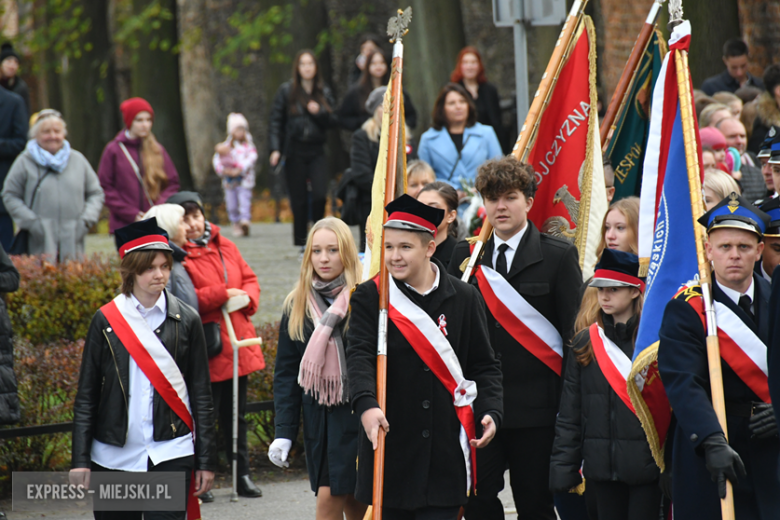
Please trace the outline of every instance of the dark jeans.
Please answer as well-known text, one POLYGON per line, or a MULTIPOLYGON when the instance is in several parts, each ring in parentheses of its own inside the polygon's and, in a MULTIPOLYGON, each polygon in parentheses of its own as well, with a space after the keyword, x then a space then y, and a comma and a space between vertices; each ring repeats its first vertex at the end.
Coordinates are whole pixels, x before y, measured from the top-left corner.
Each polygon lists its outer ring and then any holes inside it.
MULTIPOLYGON (((233 457, 232 448, 232 412, 233 408, 232 393, 232 378, 224 381, 211 383, 215 417, 218 419, 218 428, 223 440, 223 448, 229 464, 232 464, 233 457)), ((238 393, 238 427, 237 458, 238 464, 237 471, 239 478, 249 474, 249 463, 247 445, 247 422, 245 418, 245 413, 247 398, 247 376, 243 376, 239 378, 238 393)))
POLYGON ((631 486, 622 482, 613 482, 586 480, 587 493, 594 495, 596 502, 598 514, 598 520, 658 520, 661 509, 661 491, 657 482, 643 485, 631 486))
POLYGON ((9 214, 0 214, 0 244, 7 253, 9 251, 13 242, 14 234, 13 221, 9 214))
POLYGON ((459 507, 429 507, 413 510, 406 510, 383 507, 382 516, 384 520, 456 520, 460 509, 459 507))
POLYGON ((294 234, 294 246, 305 246, 308 232, 308 222, 310 217, 315 222, 323 218, 325 211, 328 179, 327 168, 327 160, 324 152, 321 148, 315 153, 308 151, 304 153, 292 151, 287 154, 285 164, 286 180, 294 222, 293 230, 294 234), (311 208, 309 213, 309 201, 311 208))
MULTIPOLYGON (((93 511, 95 520, 141 520, 142 516, 146 520, 185 520, 186 516, 186 510, 181 511, 93 511)), ((155 466, 149 458, 148 463, 148 471, 167 472, 174 472, 183 471, 185 474, 185 490, 189 490, 192 473, 194 466, 194 456, 188 456, 162 462, 155 466)), ((106 468, 97 464, 93 461, 91 469, 93 472, 102 471, 107 472, 120 471, 106 468)))
POLYGON ((518 518, 525 520, 556 520, 552 494, 549 490, 549 467, 555 426, 546 427, 500 429, 491 443, 477 452, 477 494, 471 496, 465 510, 465 519, 470 520, 505 520, 504 510, 498 494, 504 487, 504 474, 507 467, 510 472, 510 481, 513 497, 519 513, 518 518))

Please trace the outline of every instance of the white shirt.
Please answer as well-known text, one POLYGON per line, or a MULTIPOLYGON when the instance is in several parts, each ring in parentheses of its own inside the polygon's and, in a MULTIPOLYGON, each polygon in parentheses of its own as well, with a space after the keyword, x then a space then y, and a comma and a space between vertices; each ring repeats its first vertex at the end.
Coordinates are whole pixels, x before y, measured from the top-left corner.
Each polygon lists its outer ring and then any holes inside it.
POLYGON ((735 304, 739 305, 739 300, 741 296, 746 295, 750 298, 751 302, 751 309, 753 312, 755 308, 754 301, 754 284, 751 276, 751 281, 750 285, 748 289, 745 293, 741 293, 733 289, 727 287, 720 283, 716 281, 718 285, 723 291, 735 304))
POLYGON ((505 252, 507 267, 507 271, 510 271, 514 257, 520 242, 523 236, 529 227, 526 221, 526 225, 512 237, 505 241, 498 237, 498 235, 494 233, 493 237, 494 239, 494 247, 493 251, 492 264, 495 270, 497 260, 499 253, 499 247, 502 243, 509 245, 505 252))
POLYGON ((440 281, 440 272, 436 264, 431 261, 431 268, 435 274, 435 278, 432 287, 423 293, 419 293, 414 287, 410 285, 405 283, 406 286, 413 291, 423 296, 425 296, 431 293, 438 288, 440 281))
MULTIPOLYGON (((91 459, 101 466, 111 469, 138 472, 148 471, 147 458, 155 465, 168 460, 194 455, 192 434, 166 441, 154 442, 153 411, 153 403, 154 389, 147 377, 130 355, 129 364, 129 385, 127 389, 128 409, 128 429, 125 445, 121 447, 106 444, 93 439, 91 450, 91 459)), ((163 292, 151 309, 146 309, 133 294, 130 300, 146 321, 152 330, 156 331, 164 323, 167 311, 167 302, 163 292)))

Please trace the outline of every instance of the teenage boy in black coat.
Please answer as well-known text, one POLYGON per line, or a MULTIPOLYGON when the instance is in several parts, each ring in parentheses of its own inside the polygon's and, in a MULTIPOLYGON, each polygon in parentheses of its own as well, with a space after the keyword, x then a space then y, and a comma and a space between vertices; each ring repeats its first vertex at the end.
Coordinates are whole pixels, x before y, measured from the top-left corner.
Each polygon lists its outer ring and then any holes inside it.
POLYGON ((475 289, 447 274, 440 262, 430 260, 435 249, 434 234, 444 215, 443 210, 426 206, 406 194, 387 206, 388 218, 384 232, 385 262, 390 274, 390 311, 387 336, 387 414, 383 414, 377 403, 376 388, 377 333, 379 308, 378 277, 359 285, 350 300, 351 314, 347 336, 346 357, 353 410, 361 416, 358 453, 358 480, 355 497, 363 503, 372 503, 374 452, 379 428, 387 431, 386 444, 383 519, 455 520, 471 486, 471 447, 482 448, 491 441, 502 420, 501 371, 489 342, 484 306, 475 289), (462 373, 457 388, 447 388, 438 368, 448 366, 447 374, 462 373), (470 425, 458 417, 455 406, 474 407, 470 425), (449 349, 450 356, 430 355, 432 348, 426 350, 425 343, 449 349), (398 329, 404 316, 413 328, 398 329), (474 437, 475 423, 480 423, 484 432, 474 437), (470 429, 469 444, 461 436, 470 429), (460 395, 471 398, 460 403, 460 395))
MULTIPOLYGON (((493 444, 478 453, 478 495, 470 497, 466 512, 466 519, 504 519, 504 511, 497 494, 504 488, 504 470, 509 467, 514 501, 523 508, 524 518, 555 520, 553 497, 548 488, 550 458, 561 391, 562 346, 569 344, 580 300, 582 277, 576 248, 569 242, 542 233, 526 218, 533 204, 536 184, 533 168, 509 156, 482 164, 476 178, 476 187, 484 199, 488 220, 496 230, 485 246, 484 254, 475 268, 475 274, 485 265, 511 285, 509 299, 522 299, 533 308, 534 319, 546 321, 548 336, 557 336, 558 353, 545 351, 555 345, 518 341, 505 322, 496 318, 488 305, 488 327, 496 356, 502 363, 505 410, 505 418, 493 444), (547 364, 536 354, 546 355, 547 364)), ((460 267, 470 255, 470 245, 465 240, 456 246, 449 267, 450 275, 462 275, 460 267)), ((484 285, 472 275, 471 281, 485 297, 484 285)))

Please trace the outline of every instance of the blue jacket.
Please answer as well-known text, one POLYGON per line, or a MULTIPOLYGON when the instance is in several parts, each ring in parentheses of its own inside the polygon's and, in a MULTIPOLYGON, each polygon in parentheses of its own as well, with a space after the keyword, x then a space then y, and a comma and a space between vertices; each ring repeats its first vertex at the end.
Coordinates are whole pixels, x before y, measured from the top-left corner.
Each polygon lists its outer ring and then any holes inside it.
POLYGON ((502 156, 501 146, 493 128, 476 122, 475 126, 465 128, 463 136, 463 148, 458 162, 458 152, 446 128, 439 130, 432 128, 428 129, 421 137, 418 153, 419 158, 430 164, 436 174, 437 180, 447 182, 457 189, 461 189, 461 180, 465 180, 469 184, 473 184, 479 166, 487 160, 502 156))

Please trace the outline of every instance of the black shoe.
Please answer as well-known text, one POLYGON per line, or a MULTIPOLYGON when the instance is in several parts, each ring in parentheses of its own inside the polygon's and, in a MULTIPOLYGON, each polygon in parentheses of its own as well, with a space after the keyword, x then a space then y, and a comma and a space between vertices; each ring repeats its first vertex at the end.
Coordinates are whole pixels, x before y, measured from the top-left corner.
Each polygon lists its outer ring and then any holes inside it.
POLYGON ((262 493, 261 489, 252 482, 249 475, 245 475, 238 478, 238 483, 237 488, 239 496, 253 498, 262 497, 262 493))
POLYGON ((210 503, 214 502, 214 497, 211 491, 207 491, 199 496, 200 500, 204 503, 210 503))

